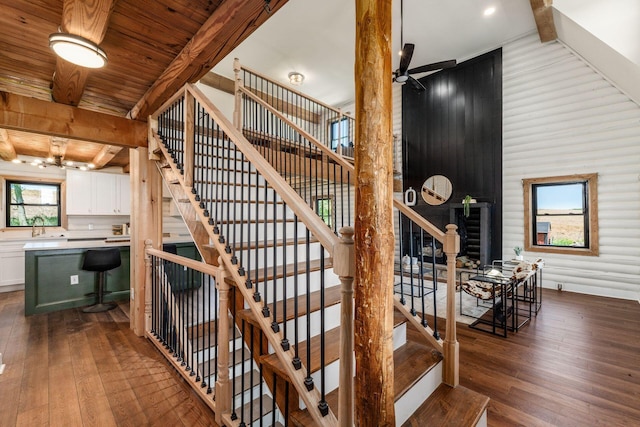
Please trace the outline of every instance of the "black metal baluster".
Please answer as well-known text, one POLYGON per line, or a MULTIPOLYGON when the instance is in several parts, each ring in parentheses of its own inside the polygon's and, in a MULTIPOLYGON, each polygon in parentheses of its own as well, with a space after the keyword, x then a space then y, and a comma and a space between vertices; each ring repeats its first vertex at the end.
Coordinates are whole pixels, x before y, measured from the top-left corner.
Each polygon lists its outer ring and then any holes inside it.
POLYGON ((325 323, 326 319, 325 314, 326 314, 325 305, 325 289, 326 285, 325 280, 325 249, 321 245, 320 250, 320 352, 321 360, 320 367, 321 399, 318 405, 318 408, 323 416, 328 415, 328 405, 326 401, 326 361, 325 352, 326 348, 325 341, 325 323))
POLYGON ((433 335, 435 339, 440 339, 440 335, 437 328, 437 292, 436 294, 437 286, 437 281, 436 258, 436 249, 437 245, 434 237, 432 235, 431 242, 432 263, 433 275, 433 302, 434 322, 433 335))
MULTIPOLYGON (((306 270, 305 274, 306 282, 306 311, 307 315, 306 328, 306 340, 307 344, 306 349, 306 361, 307 375, 304 381, 306 388, 310 391, 314 388, 313 379, 311 376, 311 325, 309 318, 311 312, 310 303, 311 302, 310 297, 311 290, 310 285, 311 277, 310 254, 307 250, 306 257, 306 270)), ((306 239, 307 245, 310 240, 310 233, 308 229, 306 229, 306 239)))
POLYGON ((406 302, 404 290, 404 267, 402 257, 402 253, 405 253, 404 248, 406 243, 403 232, 403 216, 402 212, 398 209, 399 233, 399 245, 400 263, 399 267, 400 271, 399 273, 400 281, 400 301, 405 306, 406 302))
POLYGON ((283 337, 281 343, 283 350, 288 351, 290 347, 289 341, 287 337, 287 288, 288 290, 287 281, 287 244, 288 246, 287 237, 287 207, 286 203, 282 202, 282 216, 285 223, 283 228, 282 247, 282 252, 283 274, 284 279, 283 284, 283 302, 282 306, 283 314, 282 312, 283 322, 283 337))

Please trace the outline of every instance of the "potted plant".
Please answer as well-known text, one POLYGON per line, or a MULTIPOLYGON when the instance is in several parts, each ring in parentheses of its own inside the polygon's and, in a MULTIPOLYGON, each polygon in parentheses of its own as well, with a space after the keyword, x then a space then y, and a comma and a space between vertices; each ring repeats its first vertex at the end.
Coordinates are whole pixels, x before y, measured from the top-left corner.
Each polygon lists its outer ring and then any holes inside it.
POLYGON ((522 260, 524 259, 522 254, 523 248, 519 246, 517 246, 513 249, 516 256, 516 260, 522 260))
POLYGON ((473 200, 471 196, 467 194, 463 200, 463 209, 464 215, 465 217, 469 217, 470 213, 470 204, 471 204, 473 200))

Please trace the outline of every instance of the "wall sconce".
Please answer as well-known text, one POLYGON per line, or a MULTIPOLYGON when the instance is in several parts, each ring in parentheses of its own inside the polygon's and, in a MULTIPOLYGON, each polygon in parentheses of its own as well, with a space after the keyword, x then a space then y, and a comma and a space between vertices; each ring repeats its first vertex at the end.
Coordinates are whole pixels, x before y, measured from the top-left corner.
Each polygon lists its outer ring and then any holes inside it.
POLYGON ((49 36, 49 46, 58 56, 67 61, 80 66, 88 68, 100 68, 106 65, 107 61, 107 55, 98 45, 91 41, 79 36, 65 33, 54 33, 49 36))
POLYGON ((298 86, 302 85, 303 82, 305 78, 304 75, 298 72, 293 71, 288 74, 288 76, 289 80, 292 85, 298 86))

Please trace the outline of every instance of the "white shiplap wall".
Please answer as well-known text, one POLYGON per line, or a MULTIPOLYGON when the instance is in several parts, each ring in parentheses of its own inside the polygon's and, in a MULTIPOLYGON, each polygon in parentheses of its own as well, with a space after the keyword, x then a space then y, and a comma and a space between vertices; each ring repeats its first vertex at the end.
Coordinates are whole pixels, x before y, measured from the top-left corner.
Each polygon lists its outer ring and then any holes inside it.
POLYGON ((555 288, 560 282, 565 290, 630 299, 640 299, 640 107, 559 41, 542 45, 535 33, 503 46, 503 258, 512 258, 514 246, 524 246, 523 178, 567 175, 581 173, 598 173, 599 234, 600 256, 592 257, 554 254, 524 253, 526 258, 544 257, 546 264, 543 274, 543 286, 555 288))

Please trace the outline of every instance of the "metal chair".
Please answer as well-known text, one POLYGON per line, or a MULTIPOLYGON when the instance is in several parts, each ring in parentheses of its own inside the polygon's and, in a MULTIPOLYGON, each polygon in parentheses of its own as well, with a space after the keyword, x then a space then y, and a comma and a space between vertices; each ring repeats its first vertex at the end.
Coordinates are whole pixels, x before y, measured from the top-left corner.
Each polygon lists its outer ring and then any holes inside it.
POLYGON ((83 309, 84 313, 94 313, 101 312, 113 309, 118 305, 114 303, 104 303, 103 300, 106 293, 105 288, 106 271, 114 269, 121 265, 121 257, 119 248, 111 248, 107 249, 90 249, 86 251, 82 267, 82 270, 89 271, 93 271, 97 273, 97 287, 96 294, 97 300, 95 304, 83 309))

